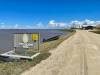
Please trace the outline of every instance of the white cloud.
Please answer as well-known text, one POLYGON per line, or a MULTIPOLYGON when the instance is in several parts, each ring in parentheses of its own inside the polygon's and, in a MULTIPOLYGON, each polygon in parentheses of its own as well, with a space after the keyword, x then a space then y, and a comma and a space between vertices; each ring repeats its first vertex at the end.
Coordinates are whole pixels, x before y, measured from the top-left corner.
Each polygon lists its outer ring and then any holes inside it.
POLYGON ((70 24, 73 28, 74 27, 80 28, 82 24, 82 22, 81 21, 75 20, 76 21, 71 21, 70 24))
POLYGON ((17 24, 13 25, 9 25, 2 22, 1 24, 0 22, 0 29, 38 29, 42 28, 40 29, 44 28, 45 28, 45 27, 42 22, 40 22, 35 25, 23 25, 17 24))
POLYGON ((46 25, 41 22, 40 22, 34 25, 26 25, 26 28, 29 29, 46 29, 50 27, 46 25))
POLYGON ((13 27, 16 29, 20 26, 17 24, 13 27))
POLYGON ((5 25, 0 25, 0 28, 3 29, 5 28, 5 25))
POLYGON ((58 23, 58 26, 61 27, 65 27, 66 25, 66 24, 62 22, 63 23, 58 23))
POLYGON ((57 25, 57 23, 55 23, 55 20, 51 20, 51 22, 50 20, 48 24, 53 27, 56 27, 57 25))
POLYGON ((4 24, 6 23, 2 22, 0 24, 0 28, 5 28, 5 25, 4 24))
POLYGON ((76 25, 91 25, 95 24, 95 21, 93 21, 86 19, 87 20, 80 21, 74 20, 76 21, 71 21, 71 24, 76 25))
POLYGON ((83 24, 88 25, 94 25, 95 23, 95 21, 92 21, 87 19, 83 21, 83 24))
POLYGON ((49 21, 48 25, 52 27, 61 27, 61 28, 66 26, 66 23, 62 22, 55 22, 55 20, 50 20, 52 21, 49 21))
POLYGON ((40 22, 36 24, 36 28, 42 29, 45 28, 44 24, 41 22, 40 22))
POLYGON ((46 26, 44 23, 40 22, 36 23, 38 24, 30 25, 22 25, 18 24, 12 25, 5 25, 5 23, 1 22, 0 25, 0 29, 48 29, 52 28, 50 29, 55 28, 70 28, 71 26, 82 27, 80 26, 84 25, 82 26, 87 25, 85 26, 90 25, 96 26, 94 25, 100 25, 100 21, 95 21, 86 19, 81 21, 76 20, 68 22, 57 22, 54 20, 50 20, 46 26))
POLYGON ((75 27, 88 26, 88 25, 95 26, 98 24, 100 24, 100 21, 95 21, 86 19, 82 21, 74 20, 76 21, 72 21, 71 20, 70 25, 74 27, 75 25, 75 27))
POLYGON ((100 25, 100 21, 96 21, 96 25, 100 25))
POLYGON ((81 25, 83 23, 80 21, 74 20, 76 21, 71 21, 71 23, 69 24, 76 25, 81 25))

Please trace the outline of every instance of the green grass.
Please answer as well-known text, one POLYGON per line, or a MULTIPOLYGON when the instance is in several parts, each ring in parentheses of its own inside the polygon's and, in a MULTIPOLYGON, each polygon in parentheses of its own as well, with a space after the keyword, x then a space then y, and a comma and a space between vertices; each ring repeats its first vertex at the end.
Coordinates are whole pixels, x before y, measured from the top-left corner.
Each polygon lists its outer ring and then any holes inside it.
POLYGON ((96 29, 91 31, 89 31, 95 33, 100 34, 100 29, 96 29))
POLYGON ((27 56, 31 56, 37 53, 38 52, 28 51, 28 50, 25 52, 14 52, 13 55, 18 55, 27 56))
POLYGON ((63 30, 61 31, 68 32, 69 32, 69 35, 65 35, 61 37, 57 40, 52 41, 48 42, 46 42, 40 45, 40 49, 42 49, 39 51, 44 52, 49 52, 47 51, 51 50, 55 48, 62 42, 66 39, 73 35, 76 31, 74 30, 69 31, 67 30, 63 30))
POLYGON ((98 34, 100 34, 100 31, 91 31, 98 34))
MULTIPOLYGON (((44 43, 43 42, 40 46, 40 50, 41 54, 33 59, 32 61, 28 61, 28 60, 17 62, 18 61, 10 62, 6 62, 0 61, 0 75, 19 75, 19 74, 33 66, 34 66, 39 63, 43 60, 47 59, 51 54, 50 55, 49 50, 53 50, 55 48, 62 42, 69 37, 75 33, 75 31, 71 31, 69 35, 66 36, 65 34, 63 37, 61 37, 57 40, 52 41, 44 43)), ((64 32, 69 32, 65 30, 64 30, 64 32)))
POLYGON ((73 29, 62 29, 59 31, 68 32, 75 32, 75 30, 73 29))
POLYGON ((39 63, 43 60, 44 60, 50 56, 50 53, 42 53, 38 56, 36 57, 31 61, 29 61, 25 60, 27 61, 13 62, 0 62, 0 75, 19 75, 19 74, 27 69, 28 69, 33 66, 34 66, 39 63))

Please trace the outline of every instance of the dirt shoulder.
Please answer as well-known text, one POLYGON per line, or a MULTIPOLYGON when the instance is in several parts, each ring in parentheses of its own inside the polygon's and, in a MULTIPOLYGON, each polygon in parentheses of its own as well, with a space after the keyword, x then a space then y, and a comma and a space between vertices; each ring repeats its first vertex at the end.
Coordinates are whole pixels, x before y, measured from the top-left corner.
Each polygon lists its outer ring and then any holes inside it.
POLYGON ((21 75, 100 75, 100 70, 99 72, 100 68, 100 35, 98 34, 97 34, 90 32, 82 30, 77 30, 79 31, 76 31, 75 35, 69 38, 60 44, 56 49, 51 52, 52 54, 48 59, 44 60, 39 64, 22 73, 21 75))

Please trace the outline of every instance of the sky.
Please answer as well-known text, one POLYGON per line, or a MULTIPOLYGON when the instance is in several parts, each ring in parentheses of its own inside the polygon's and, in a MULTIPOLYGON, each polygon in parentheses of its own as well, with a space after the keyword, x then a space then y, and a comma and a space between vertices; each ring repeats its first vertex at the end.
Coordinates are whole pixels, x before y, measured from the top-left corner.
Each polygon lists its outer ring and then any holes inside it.
POLYGON ((62 27, 66 25, 64 24, 68 25, 69 22, 79 20, 79 21, 87 19, 89 20, 98 21, 100 20, 100 0, 0 0, 0 28, 34 28, 32 29, 37 28, 49 28, 53 26, 53 27, 58 26, 56 27, 62 27), (54 25, 55 23, 55 26, 54 25))

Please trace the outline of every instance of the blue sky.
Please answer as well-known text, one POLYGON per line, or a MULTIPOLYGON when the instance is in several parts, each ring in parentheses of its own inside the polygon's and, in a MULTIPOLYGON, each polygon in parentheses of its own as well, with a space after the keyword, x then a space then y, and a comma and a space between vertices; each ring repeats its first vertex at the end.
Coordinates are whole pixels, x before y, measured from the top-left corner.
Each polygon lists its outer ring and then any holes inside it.
POLYGON ((37 26, 43 27, 44 26, 46 27, 48 25, 49 21, 54 20, 58 22, 68 22, 74 20, 82 20, 86 19, 95 20, 100 20, 100 1, 98 0, 0 0, 0 26, 4 28, 5 27, 9 27, 9 28, 14 26, 16 27, 20 26, 18 27, 23 27, 27 26, 25 27, 31 26, 29 27, 33 26, 33 28, 37 26))

